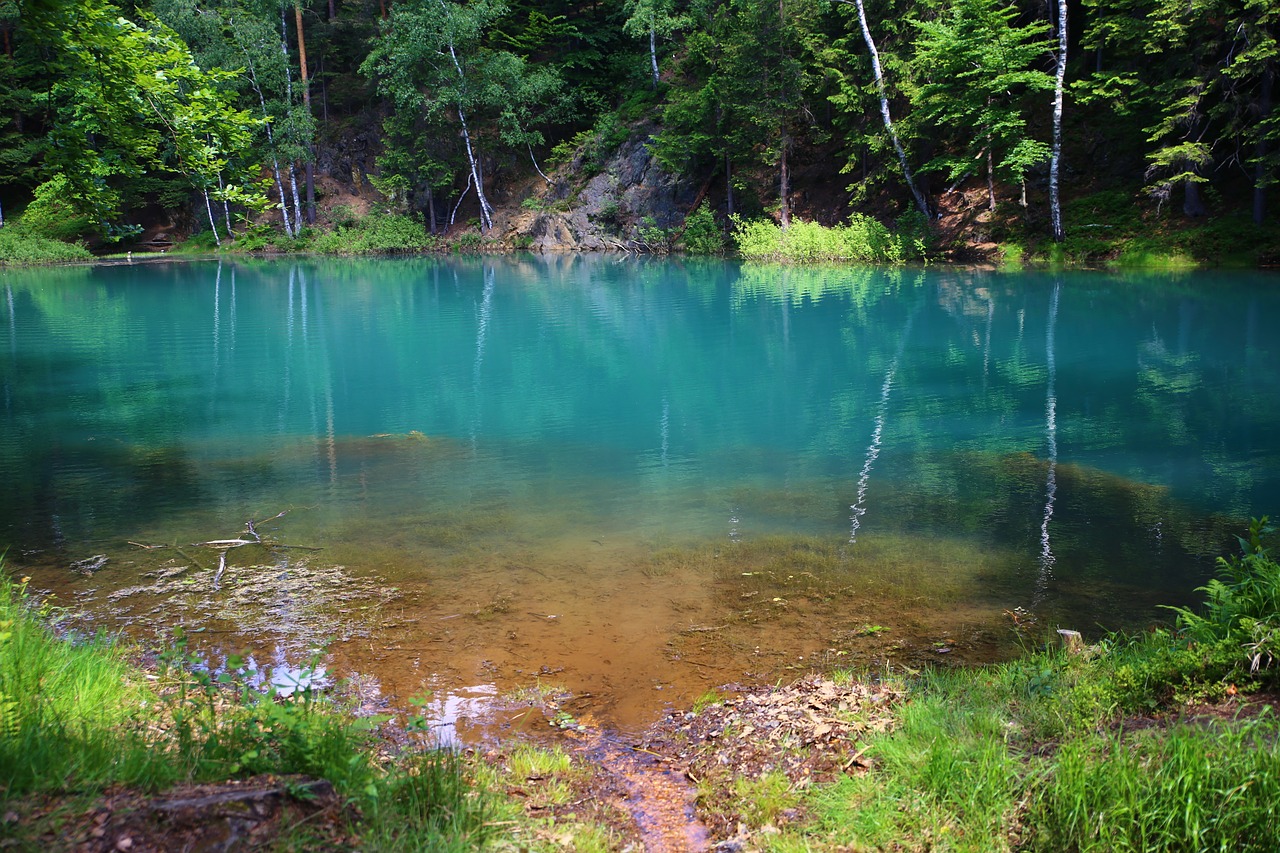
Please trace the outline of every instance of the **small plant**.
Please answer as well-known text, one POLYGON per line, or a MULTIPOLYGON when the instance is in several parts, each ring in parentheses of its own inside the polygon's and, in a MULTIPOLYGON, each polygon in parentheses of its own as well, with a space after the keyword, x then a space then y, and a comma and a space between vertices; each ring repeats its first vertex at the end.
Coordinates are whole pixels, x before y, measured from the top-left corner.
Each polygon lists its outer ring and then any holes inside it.
POLYGON ((354 227, 357 223, 357 217, 354 209, 351 205, 343 204, 336 204, 329 210, 329 217, 331 222, 335 225, 340 227, 349 228, 354 227))
POLYGON ((700 713, 707 708, 717 706, 723 702, 724 698, 717 690, 711 689, 702 694, 693 701, 692 710, 695 714, 700 713))
POLYGON ((645 216, 637 226, 636 244, 642 249, 655 254, 668 254, 671 250, 674 242, 672 233, 668 229, 660 228, 653 216, 645 216))
POLYGON ((797 805, 799 798, 786 775, 778 771, 770 771, 757 779, 739 778, 733 782, 734 795, 740 804, 740 812, 751 826, 758 827, 775 823, 783 812, 797 805))
POLYGON ((1206 599, 1202 614, 1185 607, 1168 607, 1176 613, 1180 632, 1193 642, 1207 645, 1224 644, 1242 650, 1242 662, 1247 661, 1252 673, 1270 668, 1280 656, 1280 564, 1273 560, 1262 541, 1264 535, 1271 532, 1267 517, 1251 520, 1247 538, 1240 538, 1241 556, 1219 557, 1217 561, 1218 576, 1196 590, 1205 593, 1206 599))

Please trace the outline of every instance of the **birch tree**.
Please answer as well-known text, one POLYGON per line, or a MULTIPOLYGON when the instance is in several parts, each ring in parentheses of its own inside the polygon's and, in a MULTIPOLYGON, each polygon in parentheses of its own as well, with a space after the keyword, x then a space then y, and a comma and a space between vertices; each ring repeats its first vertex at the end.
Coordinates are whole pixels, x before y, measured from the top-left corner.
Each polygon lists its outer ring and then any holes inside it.
POLYGON ((362 68, 378 78, 378 91, 391 100, 396 120, 402 127, 407 117, 436 132, 456 132, 465 161, 465 194, 474 189, 478 199, 481 229, 492 229, 493 208, 487 196, 483 142, 493 146, 529 147, 542 141, 533 126, 538 106, 552 103, 558 91, 558 78, 548 69, 531 69, 523 58, 484 46, 485 32, 506 10, 499 0, 477 0, 464 4, 447 0, 414 0, 394 5, 387 24, 362 68))
POLYGON ((623 10, 629 16, 623 27, 624 32, 634 37, 647 38, 651 70, 652 88, 657 90, 660 80, 660 70, 657 55, 657 42, 659 38, 667 39, 692 25, 692 18, 688 15, 674 13, 674 0, 628 0, 623 10))
POLYGON ((996 210, 995 177, 997 170, 1023 187, 1028 170, 1047 161, 1050 147, 1028 132, 1029 96, 1053 89, 1055 79, 1035 66, 1047 51, 1047 27, 1042 21, 1017 26, 1017 9, 1001 0, 957 0, 947 13, 933 20, 912 22, 919 32, 912 64, 916 78, 921 81, 912 98, 922 120, 933 126, 937 135, 946 135, 948 146, 923 168, 944 172, 948 181, 959 181, 973 170, 975 161, 985 160, 989 209, 996 210))
POLYGON ((1064 90, 1068 43, 1067 30, 1067 0, 1057 0, 1057 26, 1058 48, 1056 52, 1055 81, 1052 118, 1053 128, 1049 176, 1050 209, 1053 237, 1056 242, 1061 242, 1065 235, 1062 219, 1060 195, 1060 169, 1062 142, 1062 125, 1064 90))

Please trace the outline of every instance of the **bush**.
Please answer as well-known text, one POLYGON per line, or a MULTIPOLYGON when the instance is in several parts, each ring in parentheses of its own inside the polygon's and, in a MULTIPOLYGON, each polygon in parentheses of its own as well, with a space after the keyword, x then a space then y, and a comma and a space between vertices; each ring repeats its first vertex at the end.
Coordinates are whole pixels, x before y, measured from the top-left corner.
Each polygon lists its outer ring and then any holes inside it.
POLYGON ((37 264, 92 259, 89 251, 82 245, 24 233, 13 225, 0 228, 0 264, 37 264))
POLYGON ((70 194, 70 186, 66 178, 60 175, 43 183, 34 190, 34 198, 24 211, 18 223, 18 229, 30 235, 63 241, 69 241, 89 233, 93 230, 93 225, 87 217, 77 211, 67 199, 70 194))
POLYGON ((876 220, 855 213, 847 225, 828 228, 816 223, 794 220, 786 230, 769 220, 745 221, 736 215, 732 220, 735 228, 734 239, 742 256, 747 259, 801 262, 832 261, 854 261, 896 264, 925 257, 926 249, 923 233, 916 223, 908 222, 906 227, 895 233, 876 220))
POLYGON ((723 234, 709 205, 704 201, 696 210, 689 214, 685 221, 682 241, 686 252, 695 255, 718 255, 724 252, 725 242, 723 234))
POLYGON ((433 251, 441 248, 440 241, 429 234, 423 224, 410 216, 399 214, 375 214, 365 218, 352 227, 340 227, 316 237, 311 244, 312 249, 320 253, 345 255, 360 254, 382 254, 433 251))

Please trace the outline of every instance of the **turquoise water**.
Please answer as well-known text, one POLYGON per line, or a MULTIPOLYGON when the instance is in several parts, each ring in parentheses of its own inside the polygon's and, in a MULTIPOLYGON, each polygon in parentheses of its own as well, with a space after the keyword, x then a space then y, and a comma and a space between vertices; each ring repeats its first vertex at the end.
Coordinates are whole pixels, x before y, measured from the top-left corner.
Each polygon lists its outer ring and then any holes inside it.
MULTIPOLYGON (((664 554, 732 551, 767 541, 784 548, 830 548, 835 571, 867 574, 858 552, 876 554, 883 584, 908 575, 922 607, 1009 609, 1019 606, 1110 628, 1150 618, 1155 601, 1184 600, 1247 517, 1275 511, 1280 497, 1280 292, 1275 275, 1229 273, 1174 275, 775 268, 731 263, 579 256, 546 258, 174 262, 3 272, 0 343, 0 547, 66 595, 121 588, 149 565, 129 542, 175 544, 240 536, 245 521, 287 512, 269 526, 278 539, 317 548, 355 576, 376 576, 411 592, 415 615, 476 595, 473 611, 513 597, 537 601, 540 577, 569 588, 547 596, 563 602, 642 571, 647 587, 627 595, 681 597, 662 586, 664 554), (112 561, 91 579, 66 579, 69 563, 104 552, 112 561)), ((723 572, 705 579, 720 595, 701 614, 715 620, 738 589, 723 572)), ((679 609, 637 623, 670 637, 679 609)), ((492 663, 497 634, 476 657, 492 663)), ((491 611, 529 613, 522 604, 491 611)))

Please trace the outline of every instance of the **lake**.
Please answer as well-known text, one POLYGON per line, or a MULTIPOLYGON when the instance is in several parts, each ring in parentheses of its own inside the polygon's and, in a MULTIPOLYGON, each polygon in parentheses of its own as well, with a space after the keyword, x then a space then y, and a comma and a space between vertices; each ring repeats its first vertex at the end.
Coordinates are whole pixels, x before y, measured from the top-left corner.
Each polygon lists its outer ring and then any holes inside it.
POLYGON ((481 708, 522 691, 557 692, 573 715, 628 731, 720 684, 794 677, 811 667, 883 670, 996 659, 1052 628, 1136 629, 1160 617, 1159 603, 1187 603, 1251 516, 1275 511, 1280 497, 1280 278, 1267 274, 1011 273, 956 269, 793 268, 713 261, 534 256, 494 258, 242 260, 116 264, 2 272, 0 534, 6 566, 82 617, 150 639, 182 624, 211 658, 243 649, 280 681, 319 647, 329 671, 356 679, 366 695, 401 705, 418 695, 446 736, 470 737, 481 708))

